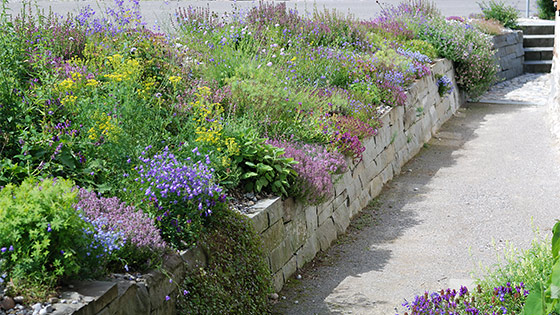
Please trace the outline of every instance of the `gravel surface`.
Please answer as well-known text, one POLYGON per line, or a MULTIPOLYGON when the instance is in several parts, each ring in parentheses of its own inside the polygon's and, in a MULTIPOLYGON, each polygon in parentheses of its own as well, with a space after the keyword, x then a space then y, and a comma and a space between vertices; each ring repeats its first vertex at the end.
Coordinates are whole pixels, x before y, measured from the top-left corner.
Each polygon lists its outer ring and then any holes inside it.
MULTIPOLYGON (((496 262, 498 253, 510 242, 519 248, 527 248, 534 236, 532 225, 540 229, 542 233, 550 233, 555 220, 559 218, 558 205, 560 201, 560 159, 559 146, 552 137, 545 122, 546 105, 503 105, 471 103, 464 106, 440 131, 421 152, 403 168, 403 173, 386 186, 374 205, 364 210, 363 214, 354 219, 348 235, 300 272, 301 280, 293 279, 280 294, 279 302, 273 308, 274 314, 395 314, 396 309, 402 310, 401 303, 427 290, 432 291, 471 282, 470 273, 481 263, 488 266, 496 262)), ((545 83, 541 81, 541 90, 526 90, 525 96, 517 100, 530 103, 536 94, 548 94, 545 83)), ((527 81, 513 89, 520 93, 527 81)), ((510 93, 506 91, 508 85, 503 85, 503 95, 510 93)))

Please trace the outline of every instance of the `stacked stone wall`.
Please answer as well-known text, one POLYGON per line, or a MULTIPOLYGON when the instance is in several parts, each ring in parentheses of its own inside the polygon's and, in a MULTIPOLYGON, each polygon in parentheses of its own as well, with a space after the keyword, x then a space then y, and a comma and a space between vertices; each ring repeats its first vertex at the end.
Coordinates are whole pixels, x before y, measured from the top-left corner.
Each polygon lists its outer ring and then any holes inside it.
POLYGON ((364 208, 374 198, 379 194, 384 184, 400 173, 402 166, 421 150, 423 146, 439 128, 442 124, 450 118, 460 106, 462 102, 455 83, 453 64, 449 61, 441 58, 432 67, 432 75, 423 78, 415 83, 407 92, 407 101, 405 106, 392 108, 381 117, 382 126, 376 136, 364 141, 365 149, 362 160, 356 161, 348 160, 349 170, 340 177, 335 185, 334 196, 329 200, 319 205, 305 205, 292 199, 283 200, 276 198, 263 201, 251 208, 249 215, 257 232, 261 234, 269 265, 274 277, 274 287, 278 292, 290 276, 314 258, 319 251, 325 251, 337 237, 344 233, 349 225, 351 218, 364 208), (454 91, 448 96, 439 96, 436 80, 436 74, 444 75, 453 80, 454 91))
POLYGON ((523 74, 524 53, 523 42, 523 31, 512 31, 510 32, 495 36, 492 38, 496 61, 499 66, 499 70, 497 74, 498 77, 503 80, 508 80, 523 74))

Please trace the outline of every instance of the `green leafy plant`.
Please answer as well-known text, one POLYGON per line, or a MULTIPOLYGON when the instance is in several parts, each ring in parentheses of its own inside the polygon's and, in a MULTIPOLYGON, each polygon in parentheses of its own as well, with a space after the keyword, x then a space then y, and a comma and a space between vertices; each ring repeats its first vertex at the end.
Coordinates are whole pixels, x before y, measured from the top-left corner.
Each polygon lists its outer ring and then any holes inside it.
POLYGON ((541 19, 546 19, 551 20, 555 18, 556 13, 556 9, 554 3, 554 1, 548 0, 537 0, 538 16, 541 19))
POLYGON ((298 163, 292 158, 284 157, 284 149, 275 147, 266 143, 264 139, 255 139, 249 140, 241 144, 240 151, 240 155, 234 158, 237 163, 243 170, 241 177, 241 182, 247 191, 252 191, 259 192, 263 191, 284 196, 288 196, 288 189, 291 183, 295 180, 296 174, 291 166, 298 163))
POLYGON ((538 283, 527 298, 523 312, 526 315, 544 315, 553 313, 557 314, 560 313, 560 242, 560 222, 557 222, 553 228, 553 235, 551 243, 552 257, 553 260, 551 266, 552 271, 547 281, 538 283))
POLYGON ((72 181, 60 179, 48 179, 41 181, 28 177, 20 186, 9 184, 0 191, 0 268, 4 273, 3 281, 11 280, 12 290, 16 292, 23 292, 38 288, 45 289, 41 294, 40 290, 31 295, 48 295, 61 280, 75 277, 81 272, 92 276, 100 272, 102 267, 95 260, 96 252, 92 250, 90 245, 94 240, 92 235, 85 233, 92 230, 90 225, 80 217, 80 213, 73 208, 78 192, 72 181))
POLYGON ((178 304, 179 314, 266 314, 268 307, 268 294, 272 292, 271 285, 271 275, 261 248, 260 239, 254 230, 248 218, 227 209, 214 217, 207 233, 202 236, 198 244, 209 256, 208 265, 195 270, 186 276, 179 293, 178 304))
POLYGON ((503 1, 491 0, 487 2, 485 1, 478 3, 486 19, 492 19, 496 20, 500 22, 506 27, 512 29, 517 29, 518 27, 519 12, 514 6, 506 5, 503 1))

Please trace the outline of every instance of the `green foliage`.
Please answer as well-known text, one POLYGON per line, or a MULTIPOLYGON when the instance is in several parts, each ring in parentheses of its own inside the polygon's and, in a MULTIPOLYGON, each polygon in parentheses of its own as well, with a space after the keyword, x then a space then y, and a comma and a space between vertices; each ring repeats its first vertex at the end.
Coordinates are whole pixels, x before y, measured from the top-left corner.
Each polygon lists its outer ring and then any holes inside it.
POLYGON ((526 315, 544 315, 553 313, 557 314, 560 313, 560 232, 560 222, 558 222, 553 226, 552 250, 551 248, 552 258, 552 262, 548 262, 547 267, 551 268, 550 275, 546 281, 540 280, 536 285, 534 291, 533 289, 527 299, 523 313, 526 315))
POLYGON ((519 11, 514 7, 506 4, 502 1, 494 0, 489 0, 488 2, 484 1, 479 4, 480 7, 486 19, 492 19, 496 20, 500 22, 506 27, 512 29, 517 29, 518 25, 517 21, 520 15, 519 11))
POLYGON ((537 0, 538 16, 540 19, 544 19, 551 20, 555 18, 556 12, 556 8, 554 4, 554 1, 550 0, 537 0))
POLYGON ((433 45, 426 41, 417 39, 413 39, 413 40, 406 41, 402 43, 402 47, 407 50, 415 52, 419 52, 425 55, 431 59, 433 60, 434 59, 438 57, 438 53, 436 49, 433 45))
POLYGON ((242 170, 241 181, 247 191, 252 191, 259 192, 263 191, 283 196, 288 196, 288 189, 295 179, 296 173, 291 166, 298 163, 291 158, 283 157, 284 153, 284 149, 278 148, 266 143, 264 139, 252 139, 240 144, 240 155, 234 158, 236 162, 242 170))
POLYGON ((268 296, 271 291, 271 276, 262 251, 259 237, 254 231, 248 218, 229 210, 220 213, 212 218, 212 224, 207 233, 200 239, 199 244, 208 254, 208 266, 204 268, 199 268, 187 276, 181 288, 178 301, 179 314, 267 314, 268 296))
MULTIPOLYGON (((34 287, 48 288, 45 295, 52 291, 60 280, 76 276, 81 272, 92 276, 99 271, 96 263, 84 253, 91 241, 83 232, 89 227, 73 207, 76 200, 77 192, 72 181, 60 179, 56 180, 48 179, 40 182, 29 177, 19 186, 9 184, 0 191, 0 241, 1 253, 0 268, 13 282, 13 290, 17 292, 34 287)), ((92 259, 95 253, 91 253, 92 259)))
POLYGON ((511 246, 506 249, 496 265, 491 268, 482 269, 482 275, 478 278, 477 282, 487 291, 504 284, 508 282, 515 283, 524 283, 527 289, 531 292, 538 287, 540 282, 545 281, 548 277, 551 271, 552 255, 547 241, 537 237, 533 240, 530 248, 526 250, 517 250, 511 246))
POLYGON ((419 35, 420 38, 429 42, 437 49, 440 56, 454 61, 456 68, 456 79, 458 86, 464 90, 471 98, 476 98, 482 95, 496 80, 497 67, 490 44, 489 36, 472 27, 457 21, 448 21, 441 18, 432 20, 427 26, 426 30, 419 35))

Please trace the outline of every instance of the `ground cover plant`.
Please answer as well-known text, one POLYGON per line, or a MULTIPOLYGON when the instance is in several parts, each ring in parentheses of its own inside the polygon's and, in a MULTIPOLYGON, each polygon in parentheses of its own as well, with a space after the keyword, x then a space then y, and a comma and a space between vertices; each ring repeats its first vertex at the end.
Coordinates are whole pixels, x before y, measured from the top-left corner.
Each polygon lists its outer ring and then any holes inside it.
MULTIPOLYGON (((559 250, 556 245, 551 246, 549 239, 536 236, 528 250, 518 250, 511 246, 506 248, 496 265, 489 267, 483 267, 476 275, 477 286, 473 288, 462 287, 459 291, 451 289, 445 289, 438 292, 428 292, 402 304, 405 309, 404 314, 506 314, 557 314, 553 312, 555 306, 554 299, 551 295, 554 291, 551 279, 555 279, 552 275, 557 258, 552 252, 559 250)), ((557 223, 554 229, 552 244, 557 244, 559 232, 557 223)))
MULTIPOLYGON (((464 22, 444 19, 431 4, 420 0, 385 8, 378 18, 365 22, 333 12, 316 10, 308 17, 277 3, 261 2, 247 12, 235 11, 226 20, 203 8, 181 8, 171 20, 172 28, 164 34, 146 28, 139 13, 139 2, 118 0, 102 14, 86 6, 77 15, 64 17, 48 12, 37 12, 29 5, 19 14, 7 12, 4 3, 0 19, 0 123, 0 194, 7 210, 26 213, 17 221, 6 211, 0 221, 0 245, 6 257, 0 262, 15 291, 41 285, 51 291, 64 281, 82 274, 101 275, 114 270, 140 270, 156 266, 165 249, 180 250, 196 245, 202 237, 215 230, 220 218, 228 213, 229 196, 247 192, 295 197, 306 203, 319 203, 331 196, 337 175, 345 171, 349 161, 363 158, 363 140, 376 135, 380 117, 388 108, 405 105, 407 88, 416 80, 431 74, 432 59, 447 56, 456 63, 458 87, 477 98, 493 81, 495 72, 488 37, 464 22), (38 253, 27 260, 17 261, 13 253, 24 255, 16 245, 24 231, 32 231, 29 246, 38 253), (28 210, 19 195, 37 200, 36 213, 28 210), (92 255, 102 263, 94 267, 88 263, 92 255), (57 214, 46 200, 65 210, 57 214), (64 219, 76 223, 69 227, 59 222, 64 219), (38 221, 37 216, 47 216, 49 220, 38 221), (43 272, 47 275, 41 280, 37 275, 43 272)), ((442 98, 453 90, 449 77, 437 78, 442 98)), ((263 293, 261 282, 254 284, 263 293)))

